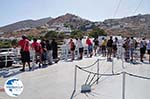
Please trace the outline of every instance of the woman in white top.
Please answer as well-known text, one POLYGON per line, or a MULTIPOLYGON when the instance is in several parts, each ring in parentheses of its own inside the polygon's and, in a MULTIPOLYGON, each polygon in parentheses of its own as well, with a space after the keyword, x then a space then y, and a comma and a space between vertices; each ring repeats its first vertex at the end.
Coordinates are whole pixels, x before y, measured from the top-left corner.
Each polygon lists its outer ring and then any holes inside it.
POLYGON ((78 38, 77 45, 78 43, 79 52, 80 56, 79 54, 79 59, 82 59, 83 57, 83 47, 82 38, 80 38, 79 40, 78 38))

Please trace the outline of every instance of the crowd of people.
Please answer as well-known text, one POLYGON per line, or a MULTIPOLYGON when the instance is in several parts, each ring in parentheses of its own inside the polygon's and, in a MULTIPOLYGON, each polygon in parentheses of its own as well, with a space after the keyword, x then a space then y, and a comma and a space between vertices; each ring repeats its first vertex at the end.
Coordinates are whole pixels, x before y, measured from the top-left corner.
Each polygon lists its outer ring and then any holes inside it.
MULTIPOLYGON (((114 39, 111 35, 109 38, 105 37, 103 37, 100 41, 98 38, 94 38, 94 40, 93 40, 88 37, 86 38, 87 54, 88 57, 92 57, 93 55, 97 56, 98 55, 102 55, 103 57, 107 57, 107 61, 111 61, 112 59, 112 57, 118 57, 118 50, 120 46, 124 49, 124 57, 125 61, 129 62, 133 62, 135 55, 134 55, 138 48, 140 49, 140 61, 143 62, 144 55, 147 53, 149 57, 149 63, 150 61, 150 40, 148 41, 146 41, 144 37, 142 40, 138 41, 132 37, 127 37, 126 39, 122 39, 121 43, 116 36, 114 39)), ((30 44, 28 39, 26 36, 22 36, 22 40, 19 41, 19 45, 21 48, 20 52, 21 56, 22 64, 23 62, 23 67, 21 70, 21 71, 25 71, 25 64, 27 63, 29 67, 29 71, 30 70, 32 69, 30 65, 30 49, 34 50, 35 54, 35 60, 34 58, 35 63, 39 65, 39 68, 43 66, 44 64, 48 64, 50 65, 58 62, 58 45, 55 39, 53 39, 50 43, 50 40, 48 40, 42 39, 41 42, 37 42, 37 39, 35 38, 34 37, 33 42, 34 43, 30 44)), ((71 38, 68 44, 69 46, 69 48, 68 49, 71 54, 71 60, 78 59, 80 60, 83 59, 84 50, 85 46, 83 43, 82 38, 77 38, 74 40, 71 38), (79 57, 75 57, 75 53, 77 50, 78 56, 79 57)))
POLYGON ((145 61, 143 59, 145 54, 147 53, 149 56, 149 63, 150 61, 150 40, 148 41, 145 40, 145 38, 141 38, 143 39, 139 41, 136 41, 132 36, 131 38, 127 37, 124 42, 123 47, 125 50, 125 60, 127 61, 131 60, 129 61, 133 61, 134 55, 134 51, 138 50, 136 49, 139 48, 140 52, 140 61, 143 62, 145 61))
MULTIPOLYGON (((134 61, 137 54, 138 54, 138 50, 139 48, 140 56, 140 61, 143 62, 144 55, 147 53, 149 57, 149 63, 150 61, 150 40, 148 41, 144 40, 146 39, 144 37, 143 39, 138 41, 133 37, 128 37, 124 39, 120 39, 122 40, 120 42, 117 37, 113 38, 112 36, 108 37, 110 38, 104 37, 100 40, 98 38, 94 38, 94 40, 93 40, 88 37, 86 40, 86 44, 88 48, 88 57, 92 57, 94 54, 96 57, 97 53, 98 55, 102 55, 103 57, 107 57, 107 60, 110 61, 112 60, 112 57, 118 57, 118 50, 119 48, 123 48, 124 52, 124 58, 126 62, 132 62, 134 61)), ((75 57, 74 53, 76 48, 78 52, 79 50, 79 57, 76 59, 82 59, 83 55, 84 47, 82 42, 82 38, 78 39, 75 40, 77 41, 73 41, 71 37, 69 44, 70 46, 69 48, 71 52, 72 59, 73 61, 75 57)))
POLYGON ((48 40, 42 39, 41 42, 37 42, 37 39, 35 38, 33 39, 33 43, 30 45, 29 41, 27 37, 23 35, 22 38, 23 39, 19 41, 19 45, 21 48, 20 52, 21 56, 21 62, 22 60, 23 68, 19 71, 25 71, 25 67, 26 63, 28 64, 29 68, 30 71, 32 69, 30 65, 30 60, 31 62, 30 55, 30 50, 32 49, 34 51, 35 55, 34 56, 33 55, 34 59, 33 61, 40 66, 38 67, 40 68, 48 63, 48 65, 50 65, 54 63, 57 63, 58 61, 58 53, 57 55, 58 50, 58 46, 56 41, 55 40, 54 38, 51 42, 48 40))

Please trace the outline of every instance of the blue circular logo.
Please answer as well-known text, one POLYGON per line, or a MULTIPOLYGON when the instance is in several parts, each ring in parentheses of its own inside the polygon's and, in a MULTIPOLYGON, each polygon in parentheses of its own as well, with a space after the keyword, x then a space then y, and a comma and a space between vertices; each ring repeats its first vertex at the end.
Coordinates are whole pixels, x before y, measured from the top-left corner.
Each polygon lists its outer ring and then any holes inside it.
POLYGON ((22 81, 17 78, 12 78, 8 79, 5 83, 4 87, 5 91, 8 95, 12 97, 16 97, 20 95, 22 93, 23 89, 23 85, 22 81))

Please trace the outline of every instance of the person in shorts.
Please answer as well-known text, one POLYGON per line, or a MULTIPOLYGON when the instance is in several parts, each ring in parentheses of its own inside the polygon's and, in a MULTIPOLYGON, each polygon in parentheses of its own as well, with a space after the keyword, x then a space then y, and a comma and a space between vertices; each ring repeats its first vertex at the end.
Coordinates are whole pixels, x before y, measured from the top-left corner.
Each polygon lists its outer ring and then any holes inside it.
POLYGON ((150 62, 150 39, 147 44, 147 52, 149 56, 149 64, 150 62))
POLYGON ((71 55, 71 60, 74 60, 75 56, 75 44, 71 38, 69 43, 70 47, 71 55))
POLYGON ((145 38, 143 38, 140 42, 140 61, 143 62, 143 58, 145 53, 146 53, 146 49, 147 41, 146 43, 145 38))
POLYGON ((33 39, 33 44, 32 42, 31 46, 35 53, 35 62, 36 64, 39 63, 39 68, 42 63, 41 58, 42 60, 42 48, 40 43, 38 43, 36 38, 33 39))
POLYGON ((79 59, 82 59, 83 58, 83 54, 84 46, 83 48, 82 38, 81 38, 79 39, 78 39, 77 43, 79 50, 79 59))
POLYGON ((106 56, 106 52, 107 40, 106 38, 102 38, 102 42, 101 46, 102 52, 102 56, 105 57, 106 56))
POLYGON ((130 61, 133 62, 133 54, 136 48, 136 39, 135 41, 134 37, 131 37, 129 44, 130 50, 130 57, 131 57, 130 61))
POLYGON ((93 44, 89 37, 86 39, 86 43, 88 46, 88 51, 91 58, 93 54, 93 44))
POLYGON ((112 49, 113 47, 113 57, 116 57, 117 53, 117 48, 119 41, 118 43, 118 38, 116 36, 115 39, 113 42, 112 49))
POLYGON ((112 36, 110 36, 110 38, 107 42, 107 60, 111 60, 112 51, 113 43, 112 36))
POLYGON ((129 46, 130 38, 128 37, 124 40, 123 47, 125 51, 124 54, 125 61, 128 62, 129 62, 130 58, 130 52, 129 48, 131 48, 129 46))
POLYGON ((93 43, 94 41, 94 53, 96 57, 98 50, 97 52, 99 45, 99 43, 98 38, 94 38, 93 43))
POLYGON ((56 40, 57 39, 52 39, 51 45, 52 47, 52 54, 53 60, 56 64, 59 60, 58 55, 58 44, 56 40))
POLYGON ((23 68, 19 71, 25 71, 25 67, 26 63, 28 63, 29 69, 30 70, 31 70, 30 63, 30 54, 29 50, 31 50, 29 48, 30 44, 29 46, 29 41, 25 35, 23 35, 22 38, 23 39, 19 41, 19 45, 21 48, 20 52, 21 56, 22 64, 23 62, 23 68))

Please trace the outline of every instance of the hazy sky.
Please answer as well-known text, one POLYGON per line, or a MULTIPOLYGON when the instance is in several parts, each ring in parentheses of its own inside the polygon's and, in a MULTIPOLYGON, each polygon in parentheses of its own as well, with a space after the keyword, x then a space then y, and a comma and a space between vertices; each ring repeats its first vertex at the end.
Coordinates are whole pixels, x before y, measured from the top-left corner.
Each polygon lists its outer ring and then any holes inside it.
POLYGON ((29 19, 38 19, 46 17, 52 17, 54 18, 60 15, 63 15, 67 13, 71 13, 90 20, 93 21, 102 21, 105 19, 113 18, 117 18, 135 15, 140 14, 138 13, 145 14, 150 14, 150 0, 0 0, 0 26, 2 26, 19 21, 29 19), (119 5, 119 1, 120 2, 120 6, 119 7, 117 6, 119 5), (118 9, 119 10, 116 10, 117 8, 118 7, 118 9))

